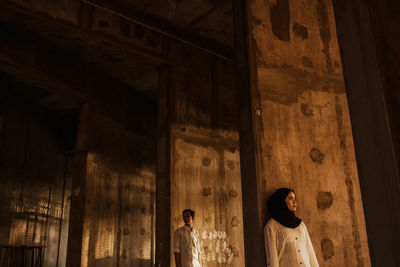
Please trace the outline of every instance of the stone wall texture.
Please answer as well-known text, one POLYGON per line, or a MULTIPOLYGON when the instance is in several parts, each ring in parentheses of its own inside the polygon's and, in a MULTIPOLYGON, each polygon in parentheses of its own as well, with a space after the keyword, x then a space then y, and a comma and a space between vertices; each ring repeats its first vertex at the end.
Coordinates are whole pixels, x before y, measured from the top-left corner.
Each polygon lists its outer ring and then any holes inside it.
POLYGON ((297 214, 306 223, 319 261, 322 266, 370 266, 367 238, 350 122, 336 34, 335 24, 331 1, 321 0, 305 1, 291 1, 287 0, 265 1, 251 1, 249 12, 250 42, 252 77, 254 87, 254 104, 255 120, 259 126, 256 134, 260 153, 260 178, 264 186, 263 193, 264 204, 263 213, 267 219, 266 202, 272 192, 281 187, 293 188, 297 193, 298 209, 297 214))

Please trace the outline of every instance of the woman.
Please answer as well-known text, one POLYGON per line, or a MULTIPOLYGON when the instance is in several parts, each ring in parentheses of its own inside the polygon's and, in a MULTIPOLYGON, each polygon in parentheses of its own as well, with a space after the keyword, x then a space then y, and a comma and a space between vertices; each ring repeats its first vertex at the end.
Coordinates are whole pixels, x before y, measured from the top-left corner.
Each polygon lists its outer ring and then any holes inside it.
POLYGON ((269 211, 271 216, 264 229, 265 247, 266 251, 267 263, 268 267, 293 267, 297 266, 306 267, 319 267, 315 253, 306 227, 303 221, 295 216, 296 204, 295 194, 293 190, 286 188, 280 188, 271 195, 268 204, 269 211))

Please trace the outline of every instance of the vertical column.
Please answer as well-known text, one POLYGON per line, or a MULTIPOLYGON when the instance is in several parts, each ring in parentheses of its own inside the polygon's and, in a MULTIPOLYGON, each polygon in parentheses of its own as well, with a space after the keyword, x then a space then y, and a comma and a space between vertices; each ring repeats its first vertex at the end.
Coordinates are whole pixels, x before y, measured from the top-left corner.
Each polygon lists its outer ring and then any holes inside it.
MULTIPOLYGON (((398 167, 396 163, 395 153, 390 125, 385 97, 384 93, 394 89, 389 87, 396 81, 390 81, 390 75, 398 73, 395 65, 388 62, 391 73, 384 72, 382 68, 386 62, 381 54, 387 53, 387 48, 396 44, 387 42, 383 47, 379 47, 380 42, 384 42, 388 29, 385 29, 382 22, 393 24, 393 20, 385 14, 379 13, 384 9, 389 7, 392 1, 380 1, 375 3, 362 1, 347 1, 337 0, 334 4, 339 43, 342 53, 343 67, 348 97, 361 186, 363 196, 369 245, 372 261, 375 266, 400 266, 399 244, 400 232, 400 192, 398 167), (379 36, 374 35, 374 29, 379 32, 379 36)), ((391 60, 398 61, 395 54, 390 54, 391 60)), ((394 40, 399 40, 393 36, 394 40)))
POLYGON ((170 267, 170 233, 171 199, 170 176, 170 117, 169 84, 169 71, 168 67, 162 67, 159 73, 159 86, 158 109, 157 163, 156 190, 156 267, 170 267))
POLYGON ((247 28, 248 22, 247 20, 248 8, 246 0, 233 0, 234 18, 235 42, 236 82, 238 105, 239 127, 240 155, 240 163, 242 182, 242 197, 244 234, 245 262, 246 266, 266 266, 263 236, 262 205, 262 197, 260 191, 261 188, 258 176, 259 173, 256 154, 257 149, 255 136, 256 128, 256 123, 253 117, 254 113, 254 92, 251 86, 249 60, 248 55, 252 52, 248 50, 249 37, 247 28))
POLYGON ((5 98, 5 90, 2 88, 0 88, 0 149, 2 145, 3 140, 2 142, 3 129, 4 125, 3 126, 4 120, 5 98))
POLYGON ((236 65, 239 106, 242 179, 244 208, 245 228, 246 266, 264 266, 263 257, 262 229, 267 220, 267 197, 275 190, 281 187, 294 188, 298 197, 298 209, 297 214, 307 225, 318 260, 326 265, 355 266, 370 266, 369 255, 363 210, 346 99, 346 93, 343 79, 332 4, 332 0, 300 0, 296 1, 282 0, 273 1, 253 0, 235 1, 236 65), (247 218, 258 218, 257 222, 251 221, 247 218))
POLYGON ((71 196, 70 217, 68 242, 67 251, 67 261, 66 266, 82 266, 81 262, 86 262, 82 256, 82 252, 84 248, 84 234, 85 230, 84 227, 86 191, 87 158, 87 143, 88 121, 88 103, 83 103, 80 108, 77 137, 76 145, 76 149, 73 160, 72 182, 71 186, 72 192, 71 196))

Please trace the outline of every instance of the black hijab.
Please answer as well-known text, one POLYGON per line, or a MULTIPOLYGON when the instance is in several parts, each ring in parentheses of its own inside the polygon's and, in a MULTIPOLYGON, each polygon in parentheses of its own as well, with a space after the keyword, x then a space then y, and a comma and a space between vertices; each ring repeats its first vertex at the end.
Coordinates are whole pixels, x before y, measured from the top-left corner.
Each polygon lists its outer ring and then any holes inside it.
POLYGON ((269 199, 268 206, 270 216, 281 224, 287 227, 291 228, 295 228, 300 225, 302 220, 295 216, 294 212, 289 210, 285 201, 286 198, 290 192, 294 192, 294 190, 287 188, 280 188, 273 193, 269 199))

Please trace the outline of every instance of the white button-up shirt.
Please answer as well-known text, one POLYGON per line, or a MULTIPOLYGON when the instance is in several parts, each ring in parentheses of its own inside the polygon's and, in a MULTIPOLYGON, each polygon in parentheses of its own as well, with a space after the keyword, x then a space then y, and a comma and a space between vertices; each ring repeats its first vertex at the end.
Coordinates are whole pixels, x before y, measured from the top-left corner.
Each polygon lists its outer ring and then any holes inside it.
POLYGON ((196 230, 187 226, 183 226, 175 230, 174 234, 173 243, 173 253, 180 253, 180 256, 182 267, 201 267, 200 262, 199 255, 201 251, 200 245, 199 234, 196 230))
POLYGON ((265 247, 268 267, 319 267, 319 265, 305 224, 302 221, 299 226, 293 229, 284 226, 275 220, 271 218, 266 225, 264 229, 265 247))

